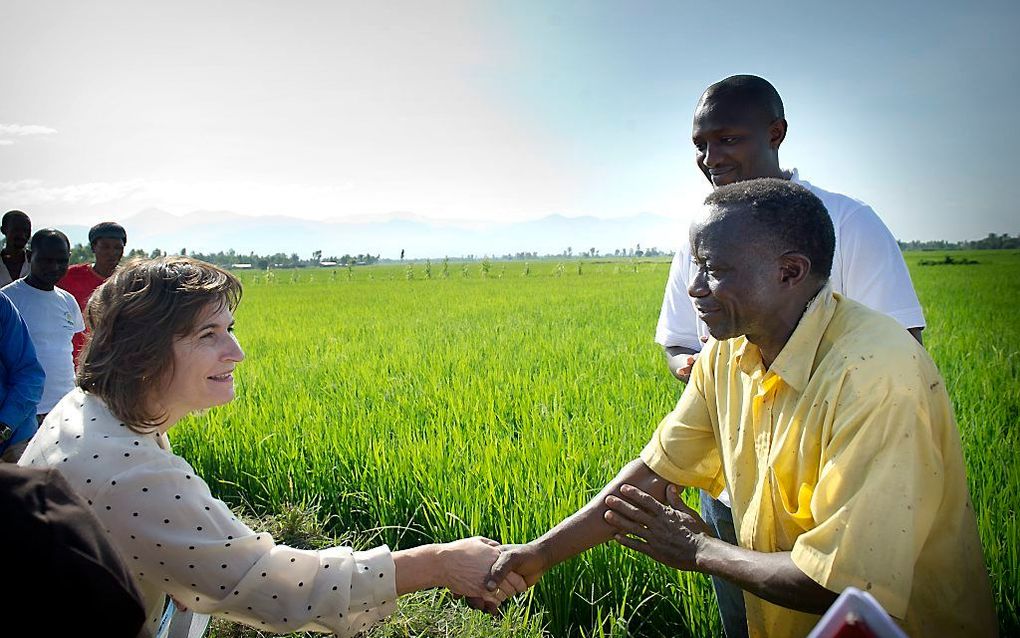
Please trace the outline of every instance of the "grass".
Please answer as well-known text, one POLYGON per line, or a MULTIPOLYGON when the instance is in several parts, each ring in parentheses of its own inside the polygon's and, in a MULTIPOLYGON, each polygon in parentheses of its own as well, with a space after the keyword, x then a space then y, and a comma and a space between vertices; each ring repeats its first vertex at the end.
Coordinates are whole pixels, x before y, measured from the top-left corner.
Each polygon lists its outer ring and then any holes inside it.
MULTIPOLYGON (((247 283, 236 330, 249 358, 238 371, 239 399, 174 429, 175 445, 222 497, 264 516, 287 512, 286 503, 314 503, 327 536, 348 532, 360 543, 388 543, 394 548, 481 534, 509 542, 528 541, 573 512, 640 451, 660 417, 672 409, 681 388, 667 374, 652 337, 668 266, 667 262, 543 262, 454 265, 446 272, 434 263, 427 279, 424 264, 357 268, 353 272, 305 271, 245 275, 247 283)), ((1016 521, 1018 389, 1016 385, 1020 339, 1015 317, 1020 296, 1020 254, 980 252, 979 264, 958 268, 917 266, 920 255, 906 256, 929 321, 925 342, 947 380, 963 436, 971 487, 1004 635, 1019 632, 1017 602, 1020 532, 1016 521)), ((542 626, 551 636, 718 636, 719 620, 706 578, 676 572, 615 546, 604 546, 549 572, 530 597, 510 607, 507 618, 497 623, 431 593, 409 598, 397 617, 377 628, 380 636, 540 636, 542 626)))

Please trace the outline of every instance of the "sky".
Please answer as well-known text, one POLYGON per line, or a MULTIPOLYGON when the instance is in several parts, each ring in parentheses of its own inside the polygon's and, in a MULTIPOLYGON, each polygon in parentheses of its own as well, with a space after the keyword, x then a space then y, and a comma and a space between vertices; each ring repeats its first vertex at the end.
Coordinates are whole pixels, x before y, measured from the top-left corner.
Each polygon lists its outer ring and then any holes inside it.
POLYGON ((622 217, 646 213, 682 218, 691 214, 710 188, 695 166, 690 134, 692 112, 704 87, 731 74, 751 72, 771 80, 784 99, 790 128, 779 159, 816 185, 867 201, 899 239, 974 239, 992 232, 1020 234, 1020 181, 1012 173, 1020 139, 1015 113, 1020 97, 1020 2, 946 2, 765 3, 516 1, 512 2, 404 1, 208 2, 0 0, 0 208, 28 211, 36 228, 122 219, 153 209, 180 216, 198 211, 229 211, 243 215, 285 215, 316 220, 403 217, 488 224, 537 219, 548 215, 622 217))

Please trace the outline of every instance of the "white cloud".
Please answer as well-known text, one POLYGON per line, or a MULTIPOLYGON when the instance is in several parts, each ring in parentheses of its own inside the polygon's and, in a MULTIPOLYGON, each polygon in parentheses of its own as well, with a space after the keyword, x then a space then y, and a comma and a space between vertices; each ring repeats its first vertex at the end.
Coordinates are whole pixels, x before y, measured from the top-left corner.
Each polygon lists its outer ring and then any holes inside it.
POLYGON ((339 213, 338 204, 353 187, 350 183, 330 185, 314 185, 294 183, 269 183, 250 181, 226 181, 190 182, 171 180, 131 180, 60 185, 50 185, 37 178, 0 182, 0 197, 28 206, 47 204, 101 205, 115 203, 132 208, 139 206, 154 206, 168 210, 187 212, 198 210, 227 210, 256 215, 283 214, 324 217, 339 213), (320 215, 308 215, 318 211, 320 215))
POLYGON ((15 136, 42 135, 48 135, 57 133, 57 130, 49 127, 38 125, 10 124, 0 124, 0 135, 15 136))
POLYGON ((0 146, 5 146, 14 144, 12 140, 0 139, 0 146))
POLYGON ((96 182, 55 187, 45 186, 41 180, 33 179, 0 182, 0 194, 12 200, 16 200, 27 205, 54 202, 67 203, 102 204, 130 197, 143 189, 143 183, 139 180, 116 182, 96 182))

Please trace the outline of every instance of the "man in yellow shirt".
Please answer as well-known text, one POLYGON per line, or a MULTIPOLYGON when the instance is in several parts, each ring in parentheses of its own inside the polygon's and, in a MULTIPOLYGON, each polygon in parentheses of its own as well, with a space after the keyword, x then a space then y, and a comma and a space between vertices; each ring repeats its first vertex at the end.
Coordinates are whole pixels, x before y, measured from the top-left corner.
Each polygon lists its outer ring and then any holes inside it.
POLYGON ((781 179, 757 179, 718 188, 706 199, 707 217, 691 229, 691 246, 698 273, 688 290, 712 337, 693 369, 691 379, 675 410, 663 419, 646 448, 589 504, 532 543, 508 548, 492 569, 495 582, 512 569, 533 583, 551 566, 611 539, 673 567, 723 578, 744 589, 750 636, 805 636, 844 587, 855 586, 871 593, 912 636, 990 636, 997 630, 991 591, 967 487, 960 439, 943 382, 925 350, 894 320, 833 292, 828 283, 834 244, 833 226, 822 203, 806 189, 781 179), (683 504, 674 484, 701 488, 717 495, 725 486, 730 491, 740 547, 714 539, 698 514, 683 504))

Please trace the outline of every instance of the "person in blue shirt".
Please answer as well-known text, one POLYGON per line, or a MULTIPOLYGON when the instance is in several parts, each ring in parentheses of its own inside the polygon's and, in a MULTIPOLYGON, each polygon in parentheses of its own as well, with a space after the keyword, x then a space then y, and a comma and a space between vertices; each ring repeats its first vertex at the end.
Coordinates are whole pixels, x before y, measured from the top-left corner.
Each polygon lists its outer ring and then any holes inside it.
POLYGON ((17 309, 5 294, 0 293, 0 461, 16 463, 39 426, 36 417, 37 405, 42 396, 45 374, 37 359, 34 347, 27 328, 17 309))

